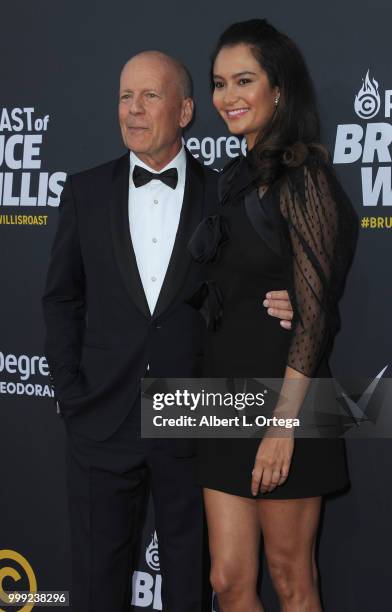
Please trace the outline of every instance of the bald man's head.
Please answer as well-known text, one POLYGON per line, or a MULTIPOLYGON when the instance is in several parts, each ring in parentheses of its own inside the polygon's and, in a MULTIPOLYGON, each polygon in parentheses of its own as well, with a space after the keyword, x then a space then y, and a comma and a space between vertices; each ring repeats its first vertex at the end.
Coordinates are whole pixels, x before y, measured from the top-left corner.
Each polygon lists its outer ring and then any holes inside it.
POLYGON ((156 169, 164 166, 175 156, 181 146, 182 129, 190 123, 193 114, 192 83, 188 70, 181 63, 167 55, 158 51, 146 51, 134 56, 126 63, 121 72, 120 82, 119 119, 124 143, 146 163, 156 169))
POLYGON ((171 72, 172 77, 177 84, 181 92, 181 95, 185 98, 193 98, 193 82, 189 71, 183 63, 176 59, 160 51, 151 50, 149 51, 145 51, 135 55, 126 62, 121 72, 120 79, 123 72, 132 62, 139 60, 146 60, 155 61, 164 66, 166 66, 168 71, 171 72))

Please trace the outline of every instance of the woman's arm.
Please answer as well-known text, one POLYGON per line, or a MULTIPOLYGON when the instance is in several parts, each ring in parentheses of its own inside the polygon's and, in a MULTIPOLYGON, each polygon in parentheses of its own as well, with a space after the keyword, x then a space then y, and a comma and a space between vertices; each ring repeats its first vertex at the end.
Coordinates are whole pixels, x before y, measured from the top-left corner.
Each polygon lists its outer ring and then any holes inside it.
MULTIPOLYGON (((326 164, 314 163, 297 169, 293 175, 282 186, 280 199, 281 211, 287 225, 292 261, 292 293, 295 318, 285 374, 280 396, 274 411, 274 417, 295 418, 299 414, 311 380, 337 329, 339 322, 337 306, 356 241, 357 219, 350 202, 330 168, 326 164)), ((293 429, 276 431, 269 431, 260 444, 252 474, 252 491, 255 495, 260 487, 267 492, 287 479, 293 448, 293 429)))

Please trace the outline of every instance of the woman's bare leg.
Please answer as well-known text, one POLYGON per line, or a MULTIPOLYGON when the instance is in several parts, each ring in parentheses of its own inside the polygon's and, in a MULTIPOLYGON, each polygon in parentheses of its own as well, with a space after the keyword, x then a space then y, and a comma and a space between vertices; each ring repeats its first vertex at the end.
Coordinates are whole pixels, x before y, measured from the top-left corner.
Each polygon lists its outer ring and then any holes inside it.
POLYGON ((257 581, 259 566, 260 527, 256 500, 249 499, 210 489, 204 489, 204 498, 207 517, 211 558, 211 583, 217 595, 221 612, 263 612, 263 607, 257 593, 257 581))
POLYGON ((319 595, 318 584, 318 575, 315 557, 315 545, 321 505, 321 497, 312 497, 299 499, 279 500, 267 499, 257 500, 258 512, 264 539, 264 548, 270 574, 280 601, 282 612, 322 612, 319 595))

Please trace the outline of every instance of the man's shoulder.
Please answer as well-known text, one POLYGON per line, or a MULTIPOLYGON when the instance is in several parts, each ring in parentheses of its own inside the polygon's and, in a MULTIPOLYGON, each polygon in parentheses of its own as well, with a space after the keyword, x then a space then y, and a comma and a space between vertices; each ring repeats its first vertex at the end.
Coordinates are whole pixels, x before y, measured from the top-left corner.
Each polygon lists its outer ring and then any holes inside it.
POLYGON ((219 173, 202 163, 199 158, 194 157, 188 150, 187 152, 188 162, 196 172, 206 180, 213 183, 217 181, 219 173))
POLYGON ((70 178, 74 184, 83 185, 92 182, 99 182, 111 179, 116 168, 119 164, 124 163, 128 153, 118 158, 113 159, 93 167, 71 174, 70 178))

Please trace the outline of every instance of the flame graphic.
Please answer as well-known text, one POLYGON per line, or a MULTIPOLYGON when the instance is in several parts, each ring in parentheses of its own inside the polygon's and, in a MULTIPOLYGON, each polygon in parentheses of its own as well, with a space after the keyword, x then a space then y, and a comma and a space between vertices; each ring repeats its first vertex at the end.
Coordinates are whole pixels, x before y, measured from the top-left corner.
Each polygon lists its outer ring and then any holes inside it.
POLYGON ((366 92, 370 92, 377 97, 378 93, 378 83, 374 78, 370 80, 369 73, 369 68, 366 74, 366 76, 361 89, 358 95, 364 94, 366 92))
POLYGON ((155 530, 151 540, 151 541, 146 550, 146 562, 150 569, 155 571, 159 571, 160 567, 159 559, 158 540, 157 535, 155 530))
POLYGON ((378 89, 378 83, 374 78, 370 78, 369 74, 370 70, 368 69, 361 88, 355 98, 354 107, 356 114, 363 119, 369 119, 375 116, 379 112, 380 106, 380 97, 378 89))

